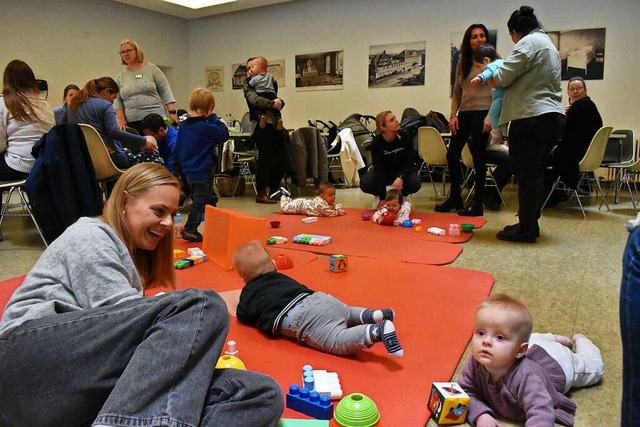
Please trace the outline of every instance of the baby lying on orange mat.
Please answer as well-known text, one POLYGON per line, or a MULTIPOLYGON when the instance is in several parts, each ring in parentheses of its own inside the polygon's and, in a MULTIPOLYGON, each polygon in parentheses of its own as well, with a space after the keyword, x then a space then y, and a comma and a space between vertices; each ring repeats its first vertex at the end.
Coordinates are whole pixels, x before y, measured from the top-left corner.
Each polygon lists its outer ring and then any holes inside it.
POLYGON ((373 215, 373 221, 378 224, 385 225, 390 225, 397 226, 401 225, 403 221, 410 220, 409 216, 410 216, 412 206, 409 201, 405 201, 400 190, 394 189, 390 189, 387 193, 385 200, 385 204, 377 211, 373 215))
POLYGON ((341 204, 335 204, 336 190, 333 184, 326 182, 322 182, 318 188, 318 196, 312 199, 308 199, 300 198, 292 199, 291 194, 288 190, 282 187, 275 193, 271 195, 271 199, 280 195, 281 213, 286 214, 299 214, 312 216, 333 217, 345 215, 346 213, 341 204))
POLYGON ((266 250, 258 241, 252 241, 239 247, 234 256, 233 265, 246 284, 242 290, 236 312, 237 317, 240 322, 257 327, 261 331, 270 336, 282 335, 319 350, 338 355, 349 355, 372 346, 378 342, 383 342, 389 354, 396 357, 403 357, 403 350, 397 338, 393 321, 395 314, 391 308, 373 310, 361 307, 351 307, 331 295, 310 289, 291 278, 276 271, 275 264, 266 250))

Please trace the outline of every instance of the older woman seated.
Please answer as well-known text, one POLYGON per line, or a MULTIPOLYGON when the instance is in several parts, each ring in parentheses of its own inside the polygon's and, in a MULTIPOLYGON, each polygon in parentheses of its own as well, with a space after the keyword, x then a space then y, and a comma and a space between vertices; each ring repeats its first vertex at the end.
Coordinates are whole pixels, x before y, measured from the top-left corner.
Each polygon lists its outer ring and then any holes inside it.
MULTIPOLYGON (((604 125, 596 105, 587 95, 587 89, 585 81, 580 77, 572 77, 568 83, 568 92, 569 104, 565 107, 566 121, 564 132, 558 144, 552 152, 551 163, 552 168, 548 170, 545 176, 545 195, 550 191, 554 181, 560 176, 565 184, 572 189, 578 187, 579 169, 579 162, 584 156, 596 132, 604 125)), ((557 189, 547 203, 547 206, 554 206, 563 201, 567 200, 569 196, 564 192, 557 189)))

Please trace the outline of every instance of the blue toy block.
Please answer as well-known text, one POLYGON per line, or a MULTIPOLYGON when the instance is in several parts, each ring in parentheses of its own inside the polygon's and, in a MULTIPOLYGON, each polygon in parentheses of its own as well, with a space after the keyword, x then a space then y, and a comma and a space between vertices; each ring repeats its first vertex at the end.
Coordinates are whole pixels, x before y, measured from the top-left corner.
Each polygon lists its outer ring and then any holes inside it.
POLYGON ((305 388, 300 388, 298 384, 294 384, 289 387, 289 391, 286 396, 286 407, 292 409, 314 418, 324 420, 330 420, 333 416, 334 409, 329 396, 321 395, 315 391, 310 391, 305 388))

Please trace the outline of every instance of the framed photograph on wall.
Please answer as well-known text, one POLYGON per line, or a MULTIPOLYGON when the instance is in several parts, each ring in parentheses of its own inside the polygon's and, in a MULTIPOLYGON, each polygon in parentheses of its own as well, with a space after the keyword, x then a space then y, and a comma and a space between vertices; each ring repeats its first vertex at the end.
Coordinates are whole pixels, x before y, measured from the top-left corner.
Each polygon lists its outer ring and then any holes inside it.
POLYGON ((568 80, 573 77, 581 77, 586 80, 603 79, 604 75, 605 53, 605 46, 606 28, 596 28, 594 29, 581 29, 562 31, 548 31, 547 33, 558 50, 560 54, 562 65, 561 76, 562 80, 568 80))
POLYGON ((343 80, 344 50, 333 50, 314 53, 295 55, 295 73, 296 90, 301 91, 343 89, 343 80))
POLYGON ((277 60, 268 60, 269 64, 267 71, 274 76, 278 83, 279 88, 285 87, 285 62, 282 58, 277 60))
POLYGON ((426 41, 420 41, 416 42, 396 43, 392 44, 369 46, 369 63, 368 84, 370 88, 392 87, 405 86, 420 86, 425 84, 426 46, 426 41))
POLYGON ((243 89, 246 80, 246 76, 247 68, 245 63, 238 64, 232 64, 232 90, 243 89))
MULTIPOLYGON (((450 97, 452 96, 455 79, 455 74, 458 63, 460 58, 459 58, 464 31, 460 32, 455 32, 451 33, 451 58, 450 81, 450 97)), ((497 40, 497 30, 489 30, 489 33, 487 42, 495 47, 496 51, 498 51, 497 40)), ((509 53, 506 51, 505 55, 509 53)))
POLYGON ((205 87, 211 91, 224 91, 224 66, 212 66, 205 68, 205 87))

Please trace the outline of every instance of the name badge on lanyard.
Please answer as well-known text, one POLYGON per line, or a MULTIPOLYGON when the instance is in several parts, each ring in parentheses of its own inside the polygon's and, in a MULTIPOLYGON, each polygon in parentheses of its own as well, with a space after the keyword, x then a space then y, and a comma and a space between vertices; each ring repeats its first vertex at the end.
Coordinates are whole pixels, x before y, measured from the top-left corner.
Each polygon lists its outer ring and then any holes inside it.
POLYGON ((134 77, 136 79, 141 79, 143 78, 143 74, 135 74, 134 77))

